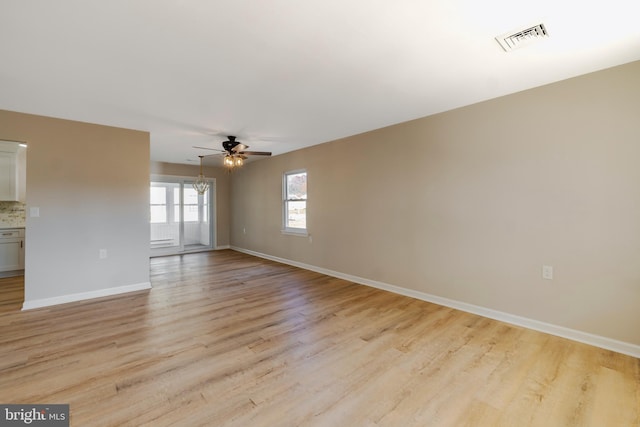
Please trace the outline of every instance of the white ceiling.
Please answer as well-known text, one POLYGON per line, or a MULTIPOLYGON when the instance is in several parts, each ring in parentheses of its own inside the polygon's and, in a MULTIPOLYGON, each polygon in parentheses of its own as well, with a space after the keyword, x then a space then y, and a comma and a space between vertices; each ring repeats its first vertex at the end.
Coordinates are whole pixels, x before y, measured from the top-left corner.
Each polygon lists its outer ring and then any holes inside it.
POLYGON ((151 133, 151 160, 181 163, 197 160, 197 154, 210 154, 191 146, 219 147, 227 134, 235 135, 253 149, 278 154, 420 117, 640 59, 639 0, 541 0, 522 2, 499 0, 189 0, 0 0, 0 109, 18 111, 147 131, 151 133), (506 54, 493 38, 499 34, 544 22, 550 38, 506 54))

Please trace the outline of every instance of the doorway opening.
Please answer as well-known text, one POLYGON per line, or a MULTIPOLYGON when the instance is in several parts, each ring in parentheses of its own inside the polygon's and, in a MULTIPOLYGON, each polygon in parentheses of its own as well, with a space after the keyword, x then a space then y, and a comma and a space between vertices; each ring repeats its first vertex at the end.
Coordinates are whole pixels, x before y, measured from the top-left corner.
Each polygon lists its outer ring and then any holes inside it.
POLYGON ((150 243, 152 256, 166 255, 209 250, 213 248, 214 236, 214 221, 213 194, 215 190, 215 180, 211 182, 208 190, 203 194, 199 194, 193 187, 193 181, 188 179, 165 178, 152 180, 150 187, 150 243))
POLYGON ((26 176, 27 146, 26 142, 1 140, 0 145, 0 312, 9 311, 19 311, 24 301, 25 239, 26 215, 26 176))

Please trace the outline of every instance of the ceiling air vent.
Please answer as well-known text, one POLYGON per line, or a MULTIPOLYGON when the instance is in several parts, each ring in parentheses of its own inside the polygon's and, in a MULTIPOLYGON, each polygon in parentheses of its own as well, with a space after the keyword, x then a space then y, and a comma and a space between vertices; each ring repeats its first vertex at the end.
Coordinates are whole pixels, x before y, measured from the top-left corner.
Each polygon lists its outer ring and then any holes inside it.
POLYGON ((496 37, 496 40, 504 50, 506 52, 508 52, 515 49, 546 37, 548 37, 548 34, 544 24, 541 23, 532 27, 512 32, 496 37))

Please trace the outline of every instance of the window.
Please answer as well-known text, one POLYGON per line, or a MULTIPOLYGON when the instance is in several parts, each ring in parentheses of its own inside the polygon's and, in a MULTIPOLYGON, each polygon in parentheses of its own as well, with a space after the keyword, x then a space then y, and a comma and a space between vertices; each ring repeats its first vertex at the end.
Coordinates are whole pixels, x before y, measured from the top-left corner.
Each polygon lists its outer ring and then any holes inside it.
POLYGON ((164 187, 157 187, 152 185, 150 189, 150 223, 167 223, 167 207, 166 192, 164 187))
POLYGON ((196 222, 200 221, 200 215, 199 215, 202 204, 202 196, 199 196, 196 190, 192 188, 185 187, 183 192, 184 198, 183 204, 184 212, 184 222, 196 222))
POLYGON ((306 234, 307 182, 307 174, 306 170, 298 170, 285 173, 283 181, 283 217, 284 231, 297 233, 306 234))

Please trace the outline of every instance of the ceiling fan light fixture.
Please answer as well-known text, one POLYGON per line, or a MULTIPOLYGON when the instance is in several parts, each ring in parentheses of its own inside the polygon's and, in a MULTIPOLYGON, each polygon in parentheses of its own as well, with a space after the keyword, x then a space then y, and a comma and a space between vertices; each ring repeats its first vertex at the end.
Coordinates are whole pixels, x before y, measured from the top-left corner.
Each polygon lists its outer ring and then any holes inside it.
POLYGON ((260 151, 245 151, 250 147, 237 141, 235 136, 228 136, 229 140, 222 142, 222 146, 223 150, 218 150, 213 148, 194 146, 193 148, 218 151, 222 151, 223 155, 223 166, 230 172, 235 168, 243 167, 244 163, 244 160, 248 158, 247 155, 271 156, 272 152, 260 151))
POLYGON ((204 175, 202 171, 202 160, 204 156, 199 156, 200 160, 200 172, 193 184, 193 188, 196 190, 199 195, 202 195, 206 193, 209 187, 209 184, 204 175))

